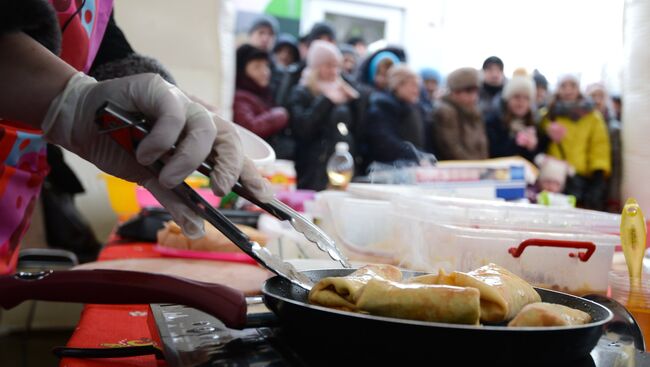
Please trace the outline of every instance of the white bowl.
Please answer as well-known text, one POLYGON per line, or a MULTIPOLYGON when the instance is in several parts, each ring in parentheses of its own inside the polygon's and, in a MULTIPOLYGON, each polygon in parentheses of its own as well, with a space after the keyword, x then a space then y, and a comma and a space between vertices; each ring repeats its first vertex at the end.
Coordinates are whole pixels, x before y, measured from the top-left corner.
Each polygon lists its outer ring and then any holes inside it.
POLYGON ((275 152, 267 142, 250 131, 239 125, 235 124, 236 130, 240 137, 245 155, 253 161, 258 167, 267 165, 274 162, 276 158, 275 152))

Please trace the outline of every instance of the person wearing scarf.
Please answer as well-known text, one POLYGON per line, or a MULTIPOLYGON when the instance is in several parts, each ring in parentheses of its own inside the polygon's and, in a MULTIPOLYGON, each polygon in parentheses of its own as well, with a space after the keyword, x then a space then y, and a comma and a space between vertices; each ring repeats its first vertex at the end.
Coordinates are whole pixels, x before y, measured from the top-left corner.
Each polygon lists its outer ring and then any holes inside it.
POLYGON ((333 152, 337 142, 345 141, 354 149, 352 134, 354 125, 357 121, 359 92, 342 79, 341 72, 342 56, 336 45, 322 40, 314 40, 307 53, 306 66, 299 83, 292 91, 289 103, 292 130, 296 139, 296 152, 295 163, 297 175, 297 187, 301 189, 324 190, 327 186, 328 180, 326 170, 327 161, 333 152))
POLYGON ((239 47, 236 54, 237 61, 236 86, 233 108, 233 118, 235 122, 267 140, 287 126, 288 122, 288 113, 284 107, 273 107, 271 91, 269 87, 270 75, 269 56, 267 52, 246 44, 239 47))
POLYGON ((547 150, 547 154, 566 161, 575 169, 576 174, 567 183, 565 192, 576 197, 579 206, 591 209, 603 210, 606 180, 611 171, 611 149, 609 136, 606 124, 601 114, 594 108, 593 103, 580 93, 578 76, 571 74, 565 74, 560 77, 556 94, 549 105, 548 112, 541 122, 541 126, 550 140, 547 150))
POLYGON ((489 153, 491 158, 513 156, 520 156, 532 162, 539 151, 537 133, 535 125, 535 113, 532 107, 535 99, 535 86, 532 78, 524 74, 514 76, 504 88, 499 109, 486 116, 486 132, 489 143, 489 153))
POLYGON ((369 161, 375 161, 385 163, 393 163, 397 161, 405 162, 418 163, 421 157, 425 142, 424 127, 417 105, 420 93, 418 76, 404 63, 391 68, 388 74, 388 90, 384 92, 374 92, 371 97, 365 123, 370 156, 369 161))
POLYGON ((479 75, 476 69, 469 67, 465 67, 456 70, 448 75, 447 80, 448 93, 442 98, 437 109, 433 113, 433 125, 431 137, 437 158, 441 160, 479 160, 488 158, 488 143, 484 125, 478 105, 479 81, 479 75))

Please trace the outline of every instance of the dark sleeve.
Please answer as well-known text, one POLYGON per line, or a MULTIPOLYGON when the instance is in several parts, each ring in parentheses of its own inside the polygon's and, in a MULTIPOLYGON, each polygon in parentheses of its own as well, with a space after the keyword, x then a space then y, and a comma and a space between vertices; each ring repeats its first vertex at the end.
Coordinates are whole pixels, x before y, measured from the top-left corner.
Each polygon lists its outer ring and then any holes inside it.
POLYGON ((312 97, 307 90, 301 87, 298 87, 293 90, 289 102, 292 125, 294 135, 299 139, 310 140, 317 135, 321 128, 325 125, 329 115, 334 105, 329 99, 323 96, 312 97))
POLYGON ((126 58, 128 56, 134 53, 134 51, 121 30, 116 24, 114 18, 114 12, 111 12, 109 20, 107 24, 104 36, 101 42, 96 56, 91 67, 92 70, 106 63, 126 58))
POLYGON ((241 98, 235 97, 233 112, 233 120, 237 123, 263 138, 267 138, 281 130, 287 125, 287 115, 272 109, 257 114, 251 101, 241 98))
POLYGON ((54 9, 51 4, 44 0, 2 0, 0 3, 0 35, 12 32, 24 32, 52 52, 58 55, 61 49, 61 35, 59 23, 54 9))
POLYGON ((485 126, 489 145, 489 157, 492 158, 514 156, 520 156, 532 162, 539 149, 531 151, 523 147, 517 145, 515 137, 510 136, 509 130, 502 126, 502 120, 494 115, 487 118, 485 126))
POLYGON ((373 158, 378 161, 385 162, 393 162, 399 160, 405 160, 417 162, 418 151, 412 144, 408 143, 400 138, 392 125, 399 123, 399 121, 395 121, 395 116, 388 117, 386 112, 382 112, 380 108, 375 105, 371 105, 366 115, 367 141, 373 158))

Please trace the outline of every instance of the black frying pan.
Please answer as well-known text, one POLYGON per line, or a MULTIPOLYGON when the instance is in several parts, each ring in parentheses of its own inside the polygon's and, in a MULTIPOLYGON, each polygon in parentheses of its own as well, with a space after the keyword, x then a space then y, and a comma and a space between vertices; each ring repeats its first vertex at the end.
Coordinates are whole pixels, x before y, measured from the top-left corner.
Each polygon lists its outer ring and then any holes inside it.
MULTIPOLYGON (((281 277, 276 276, 266 281, 262 288, 265 303, 278 317, 285 330, 296 340, 321 349, 323 354, 355 351, 367 356, 385 356, 390 359, 398 356, 435 361, 445 360, 458 365, 479 361, 484 365, 527 365, 531 364, 552 365, 584 358, 595 346, 602 335, 602 326, 613 318, 611 311, 595 302, 563 293, 536 288, 544 302, 555 303, 578 309, 590 314, 593 320, 590 324, 570 327, 528 328, 509 328, 504 325, 474 326, 404 320, 346 312, 308 304, 307 298, 308 291, 293 284, 281 277)), ((329 269, 304 272, 315 282, 328 276, 346 276, 354 269, 329 269)), ((416 274, 404 272, 405 278, 416 274)))

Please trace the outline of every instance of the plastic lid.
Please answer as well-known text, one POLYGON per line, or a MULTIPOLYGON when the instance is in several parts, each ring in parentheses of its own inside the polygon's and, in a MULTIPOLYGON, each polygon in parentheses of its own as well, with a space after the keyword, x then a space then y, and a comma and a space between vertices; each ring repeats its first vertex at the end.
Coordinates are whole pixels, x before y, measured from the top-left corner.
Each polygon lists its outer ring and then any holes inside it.
POLYGON ((335 151, 338 152, 348 152, 349 150, 349 144, 346 142, 338 142, 335 146, 335 151))

